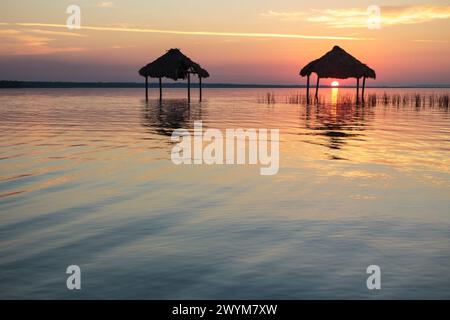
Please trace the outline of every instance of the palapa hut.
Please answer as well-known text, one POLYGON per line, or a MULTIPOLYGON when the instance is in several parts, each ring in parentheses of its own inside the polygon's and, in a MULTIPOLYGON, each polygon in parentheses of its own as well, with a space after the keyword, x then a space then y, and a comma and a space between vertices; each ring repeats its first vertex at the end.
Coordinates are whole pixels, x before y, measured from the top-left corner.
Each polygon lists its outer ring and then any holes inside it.
POLYGON ((317 74, 317 80, 315 96, 317 99, 318 95, 318 90, 320 78, 336 78, 340 79, 353 78, 357 78, 357 104, 359 101, 359 82, 360 78, 363 78, 362 92, 362 98, 364 102, 364 94, 366 77, 376 79, 376 74, 374 70, 358 60, 338 46, 334 46, 333 49, 320 58, 313 61, 306 65, 300 72, 301 77, 307 76, 307 100, 309 104, 309 90, 310 76, 313 72, 317 74))
POLYGON ((159 78, 160 100, 162 99, 162 79, 163 77, 175 80, 182 79, 187 79, 188 83, 188 100, 190 101, 190 74, 195 74, 199 77, 200 102, 202 99, 202 78, 206 78, 209 77, 209 73, 199 65, 186 56, 178 49, 170 49, 164 55, 140 69, 139 74, 145 78, 146 88, 146 100, 148 100, 148 77, 155 78, 159 78))

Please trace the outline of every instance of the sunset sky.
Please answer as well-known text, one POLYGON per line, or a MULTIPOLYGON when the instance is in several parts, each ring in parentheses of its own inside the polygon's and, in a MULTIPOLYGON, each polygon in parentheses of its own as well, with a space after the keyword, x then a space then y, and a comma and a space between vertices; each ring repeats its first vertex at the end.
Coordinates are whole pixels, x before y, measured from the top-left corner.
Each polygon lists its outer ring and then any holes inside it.
POLYGON ((231 0, 223 1, 209 0, 117 0, 107 1, 85 0, 43 0, 39 1, 0 0, 0 80, 85 81, 142 81, 137 72, 140 67, 152 61, 170 48, 179 48, 211 73, 210 82, 277 84, 303 84, 306 80, 298 76, 299 69, 310 61, 319 57, 337 44, 377 71, 378 79, 371 84, 450 84, 450 1, 342 1, 318 0, 311 2, 292 0, 231 0), (68 30, 65 24, 69 15, 65 12, 69 5, 78 5, 81 9, 81 30, 68 30), (381 29, 369 29, 367 23, 367 8, 370 4, 381 7, 381 29))

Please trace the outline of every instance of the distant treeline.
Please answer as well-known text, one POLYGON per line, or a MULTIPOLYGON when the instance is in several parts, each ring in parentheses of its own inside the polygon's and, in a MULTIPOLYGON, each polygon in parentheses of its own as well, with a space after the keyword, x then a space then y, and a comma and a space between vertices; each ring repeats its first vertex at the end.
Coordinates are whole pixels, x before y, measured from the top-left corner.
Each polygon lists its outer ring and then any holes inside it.
MULTIPOLYGON (((144 88, 144 83, 128 82, 53 82, 31 81, 0 81, 0 88, 47 88, 144 88)), ((261 84, 244 84, 222 83, 204 83, 201 85, 205 88, 305 88, 305 85, 283 85, 261 84)), ((426 85, 406 86, 385 86, 381 85, 377 86, 370 86, 373 88, 450 88, 450 85, 430 85, 424 84, 426 85)), ((186 88, 187 86, 186 82, 170 83, 163 83, 163 87, 168 88, 186 88)), ((158 88, 159 84, 156 82, 152 82, 148 84, 150 88, 158 88)), ((191 83, 191 87, 195 88, 198 87, 198 83, 191 83)), ((353 88, 353 86, 340 86, 344 88, 353 88)), ((330 87, 325 85, 321 85, 321 87, 330 87)))
MULTIPOLYGON (((145 88, 145 83, 127 82, 57 82, 23 81, 0 81, 0 88, 145 88)), ((201 87, 208 88, 303 88, 303 85, 269 85, 247 84, 232 84, 210 83, 203 83, 201 87)), ((163 87, 168 88, 187 88, 187 84, 183 82, 175 83, 163 83, 163 87)), ((150 88, 159 88, 159 84, 155 82, 154 83, 150 82, 149 85, 150 88)), ((194 88, 198 87, 198 83, 191 83, 191 87, 194 88)))

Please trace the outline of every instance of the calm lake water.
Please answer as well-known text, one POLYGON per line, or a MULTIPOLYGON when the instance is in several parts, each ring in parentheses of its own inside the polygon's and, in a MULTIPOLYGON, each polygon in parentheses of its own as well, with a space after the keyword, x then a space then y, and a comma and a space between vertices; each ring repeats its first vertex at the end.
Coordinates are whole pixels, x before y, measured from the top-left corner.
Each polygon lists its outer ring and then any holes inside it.
MULTIPOLYGON (((160 106, 155 100, 145 103, 141 89, 26 89, 28 90, 0 90, 0 298, 148 298, 157 299, 224 298, 285 299, 316 298, 450 298, 450 111, 437 106, 383 105, 359 107, 349 104, 336 104, 336 96, 354 91, 321 89, 325 103, 318 107, 285 103, 288 97, 304 90, 286 89, 206 89, 204 102, 187 104, 184 89, 165 90, 166 101, 160 106), (175 128, 192 129, 196 120, 202 120, 204 128, 280 128, 280 170, 276 176, 261 176, 257 165, 177 166, 172 164, 170 135, 175 128), (69 291, 66 287, 66 268, 74 263, 82 269, 82 291, 69 291), (382 273, 382 290, 369 291, 366 286, 366 267, 373 264, 380 265, 382 273), (276 103, 269 104, 258 101, 267 92, 274 92, 276 103)), ((447 93, 449 89, 368 89, 367 93, 447 93)))

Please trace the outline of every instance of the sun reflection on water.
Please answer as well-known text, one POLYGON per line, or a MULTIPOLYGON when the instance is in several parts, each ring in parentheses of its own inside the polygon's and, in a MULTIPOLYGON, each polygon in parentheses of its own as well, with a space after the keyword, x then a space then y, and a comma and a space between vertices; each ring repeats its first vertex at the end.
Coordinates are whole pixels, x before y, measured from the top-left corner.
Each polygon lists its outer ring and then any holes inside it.
POLYGON ((331 101, 332 105, 336 106, 337 105, 338 97, 338 90, 340 90, 336 87, 335 87, 331 89, 331 101))

